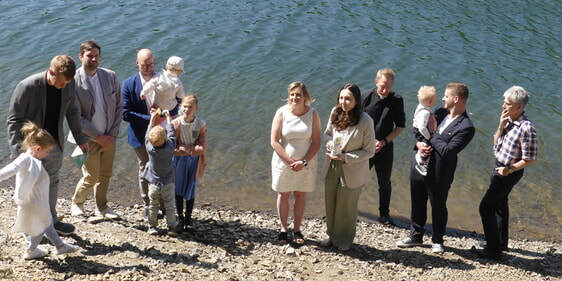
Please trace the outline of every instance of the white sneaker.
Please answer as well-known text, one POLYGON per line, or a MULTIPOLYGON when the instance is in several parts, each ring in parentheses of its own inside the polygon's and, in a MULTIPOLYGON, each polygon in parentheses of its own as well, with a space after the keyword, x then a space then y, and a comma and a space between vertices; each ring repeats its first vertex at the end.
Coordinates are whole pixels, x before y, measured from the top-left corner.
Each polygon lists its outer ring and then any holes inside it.
POLYGON ((27 249, 24 251, 23 258, 26 260, 36 259, 44 257, 47 255, 48 255, 49 251, 48 250, 43 248, 40 246, 39 245, 36 249, 32 250, 27 249))
POLYGON ((57 255, 76 252, 79 248, 78 246, 73 245, 65 243, 64 243, 62 247, 58 248, 56 248, 54 253, 57 255))
POLYGON ((441 243, 434 243, 432 246, 432 252, 434 253, 438 253, 440 254, 444 252, 444 245, 441 243))
POLYGON ((118 219, 121 217, 113 211, 110 207, 108 207, 103 211, 101 211, 96 208, 94 215, 94 216, 99 217, 101 217, 111 219, 118 219))
POLYGON ((107 207, 105 211, 102 213, 104 213, 104 217, 110 219, 118 219, 121 217, 116 213, 109 207, 107 207))
POLYGON ((418 246, 422 246, 423 244, 424 243, 420 240, 417 240, 413 238, 409 237, 406 237, 405 239, 397 241, 396 244, 398 247, 403 248, 408 248, 418 246))
POLYGON ((146 232, 150 235, 158 235, 159 233, 158 229, 154 227, 149 227, 148 231, 146 232))
POLYGON ((73 203, 71 205, 71 215, 74 216, 85 216, 85 211, 84 213, 83 205, 80 205, 73 203))

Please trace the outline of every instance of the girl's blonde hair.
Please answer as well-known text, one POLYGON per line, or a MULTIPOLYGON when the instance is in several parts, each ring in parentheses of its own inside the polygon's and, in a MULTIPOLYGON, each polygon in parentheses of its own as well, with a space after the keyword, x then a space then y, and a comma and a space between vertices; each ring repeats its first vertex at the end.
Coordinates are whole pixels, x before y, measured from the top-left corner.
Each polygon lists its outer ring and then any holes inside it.
POLYGON ((195 106, 198 106, 198 99, 196 95, 194 94, 188 94, 181 100, 180 104, 183 104, 189 102, 194 102, 195 106))
POLYGON ((30 121, 26 121, 21 129, 21 133, 24 138, 22 142, 22 150, 30 149, 38 146, 44 148, 51 147, 55 145, 55 141, 51 134, 47 130, 40 128, 34 123, 30 121))

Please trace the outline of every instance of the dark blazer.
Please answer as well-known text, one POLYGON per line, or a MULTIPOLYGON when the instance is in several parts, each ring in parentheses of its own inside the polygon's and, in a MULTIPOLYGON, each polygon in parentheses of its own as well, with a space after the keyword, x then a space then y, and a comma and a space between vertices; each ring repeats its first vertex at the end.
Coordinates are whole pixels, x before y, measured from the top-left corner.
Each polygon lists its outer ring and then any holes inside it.
MULTIPOLYGON (((19 155, 23 138, 20 131, 23 124, 27 121, 31 121, 41 128, 44 126, 46 107, 47 84, 46 79, 46 72, 41 72, 30 76, 18 83, 11 98, 7 121, 7 128, 11 153, 11 157, 15 158, 19 155)), ((65 117, 74 138, 79 145, 87 142, 86 138, 81 131, 80 117, 78 109, 75 104, 75 84, 72 80, 65 88, 61 89, 61 102, 58 126, 58 143, 62 152, 64 145, 64 138, 63 121, 65 117)))
POLYGON ((132 147, 137 149, 143 147, 145 139, 145 135, 147 130, 150 118, 149 112, 145 101, 140 98, 140 94, 143 88, 140 73, 137 73, 123 81, 121 91, 123 99, 123 120, 129 122, 128 131, 128 142, 132 147))
MULTIPOLYGON (((457 155, 461 151, 469 144, 475 133, 475 129, 471 121, 465 111, 462 115, 458 116, 451 124, 443 130, 443 134, 435 133, 431 140, 431 145, 433 149, 428 165, 428 171, 426 179, 439 185, 449 186, 453 181, 458 159, 457 155)), ((438 125, 442 122, 449 113, 447 109, 440 108, 435 111, 438 125)))

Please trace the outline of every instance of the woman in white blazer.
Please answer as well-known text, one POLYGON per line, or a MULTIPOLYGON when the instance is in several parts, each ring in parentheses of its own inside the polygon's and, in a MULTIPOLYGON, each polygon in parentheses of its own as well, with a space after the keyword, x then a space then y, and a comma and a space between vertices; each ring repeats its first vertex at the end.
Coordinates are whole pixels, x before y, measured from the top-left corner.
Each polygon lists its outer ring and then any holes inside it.
POLYGON ((358 207, 358 202, 363 186, 370 176, 369 169, 369 159, 375 155, 375 137, 373 121, 368 114, 364 113, 362 109, 360 88, 354 84, 346 84, 340 90, 338 96, 338 104, 332 109, 325 133, 325 137, 329 139, 326 145, 328 151, 324 168, 325 176, 325 197, 327 232, 329 238, 320 243, 324 246, 336 246, 341 251, 347 251, 352 244, 356 233, 356 226, 358 207))

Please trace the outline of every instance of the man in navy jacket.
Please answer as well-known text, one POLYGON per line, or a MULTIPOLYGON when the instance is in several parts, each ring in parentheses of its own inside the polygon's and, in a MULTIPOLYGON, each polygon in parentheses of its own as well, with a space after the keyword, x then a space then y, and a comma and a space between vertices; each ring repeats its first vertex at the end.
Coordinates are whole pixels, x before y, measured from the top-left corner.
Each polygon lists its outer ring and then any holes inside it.
POLYGON ((411 247, 421 245, 424 232, 424 228, 427 218, 427 202, 429 198, 432 209, 433 241, 432 252, 437 253, 444 253, 443 238, 445 233, 448 216, 446 203, 449 190, 453 181, 458 159, 457 155, 468 145, 475 133, 475 129, 466 112, 466 104, 469 93, 466 85, 456 82, 447 84, 443 100, 444 106, 436 110, 437 128, 431 140, 431 146, 421 142, 416 142, 416 147, 425 155, 431 155, 426 176, 421 175, 415 168, 416 161, 415 156, 411 163, 410 183, 411 187, 411 224, 409 237, 397 242, 397 247, 411 247))
POLYGON ((149 81, 155 74, 154 70, 155 62, 153 56, 152 51, 148 49, 140 49, 137 55, 136 64, 139 70, 138 73, 124 80, 122 84, 123 108, 123 120, 129 122, 128 131, 128 142, 134 149, 137 156, 139 168, 139 187, 141 196, 146 206, 149 204, 148 191, 148 182, 141 177, 148 160, 148 155, 145 146, 145 135, 149 124, 150 114, 145 101, 140 98, 140 94, 144 83, 149 81))

